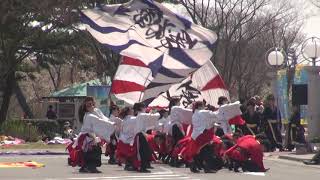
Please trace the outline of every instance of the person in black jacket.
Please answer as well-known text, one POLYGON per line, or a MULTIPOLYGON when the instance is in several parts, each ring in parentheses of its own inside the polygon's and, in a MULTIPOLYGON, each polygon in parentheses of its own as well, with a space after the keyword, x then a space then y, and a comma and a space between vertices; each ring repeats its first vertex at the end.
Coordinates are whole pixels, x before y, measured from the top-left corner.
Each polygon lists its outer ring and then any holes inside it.
POLYGON ((266 100, 266 106, 263 112, 263 119, 264 129, 267 136, 270 141, 273 150, 275 150, 276 147, 277 148, 281 151, 283 151, 282 140, 281 130, 282 126, 281 118, 281 114, 279 110, 276 105, 275 97, 272 94, 268 96, 266 100))
POLYGON ((293 110, 292 114, 289 119, 288 130, 288 134, 287 139, 288 137, 287 143, 288 141, 287 146, 286 148, 290 151, 294 149, 296 143, 305 143, 305 139, 300 137, 304 137, 304 129, 302 125, 301 124, 301 120, 300 107, 298 106, 293 106, 293 110), (301 135, 302 133, 302 136, 301 135))
POLYGON ((247 108, 246 112, 242 115, 242 117, 246 122, 246 123, 242 128, 243 134, 246 135, 255 135, 259 133, 260 121, 260 115, 255 110, 255 104, 253 101, 249 101, 247 104, 247 108))

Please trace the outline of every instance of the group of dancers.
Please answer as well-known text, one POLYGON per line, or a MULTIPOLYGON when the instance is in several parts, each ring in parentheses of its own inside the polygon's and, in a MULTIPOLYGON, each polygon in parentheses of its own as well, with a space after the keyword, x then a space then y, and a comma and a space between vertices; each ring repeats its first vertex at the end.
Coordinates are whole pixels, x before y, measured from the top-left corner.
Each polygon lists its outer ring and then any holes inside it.
POLYGON ((79 110, 79 118, 82 123, 81 132, 72 144, 68 145, 69 155, 69 165, 74 166, 80 166, 79 172, 96 173, 101 173, 97 168, 101 166, 102 145, 106 145, 105 155, 109 157, 109 164, 114 164, 120 166, 124 166, 124 170, 131 171, 146 172, 150 172, 152 162, 161 162, 169 165, 173 167, 180 167, 184 166, 189 168, 192 173, 198 173, 202 170, 206 173, 214 173, 225 167, 238 172, 240 167, 244 171, 261 172, 265 172, 266 170, 263 164, 263 157, 264 145, 258 136, 244 135, 240 132, 232 132, 231 125, 242 126, 246 123, 241 117, 240 102, 230 103, 226 97, 220 97, 218 101, 219 108, 207 105, 205 101, 197 101, 192 104, 192 107, 187 108, 180 106, 180 98, 176 97, 172 97, 167 108, 155 110, 146 108, 143 103, 137 103, 130 107, 126 107, 122 109, 115 105, 111 105, 110 109, 111 115, 107 118, 95 105, 94 97, 86 97, 83 103, 79 110))

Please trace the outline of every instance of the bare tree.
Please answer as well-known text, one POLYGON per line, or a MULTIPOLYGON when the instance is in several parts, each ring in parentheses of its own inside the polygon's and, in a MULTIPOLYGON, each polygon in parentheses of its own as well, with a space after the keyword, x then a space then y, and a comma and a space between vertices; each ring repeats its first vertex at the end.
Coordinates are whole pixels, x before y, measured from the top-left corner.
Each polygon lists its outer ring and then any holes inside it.
POLYGON ((309 0, 313 5, 319 8, 320 8, 320 0, 309 0))
POLYGON ((214 54, 213 61, 219 70, 230 90, 232 95, 242 98, 246 98, 260 92, 265 86, 269 80, 265 73, 269 71, 265 64, 265 54, 269 48, 276 46, 282 47, 286 50, 290 48, 297 40, 302 22, 298 19, 297 11, 294 7, 290 5, 290 1, 286 0, 281 0, 276 4, 272 4, 267 0, 221 0, 217 1, 209 0, 180 0, 179 2, 184 6, 188 14, 194 22, 215 31, 219 36, 217 44, 213 50, 214 54))

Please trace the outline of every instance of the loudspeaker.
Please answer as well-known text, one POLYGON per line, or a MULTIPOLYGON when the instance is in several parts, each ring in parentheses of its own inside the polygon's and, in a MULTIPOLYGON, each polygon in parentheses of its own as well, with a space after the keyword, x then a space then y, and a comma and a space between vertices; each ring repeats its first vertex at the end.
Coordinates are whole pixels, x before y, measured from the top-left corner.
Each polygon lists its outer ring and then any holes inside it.
POLYGON ((308 103, 308 85, 306 84, 293 84, 292 87, 292 105, 307 105, 308 103))

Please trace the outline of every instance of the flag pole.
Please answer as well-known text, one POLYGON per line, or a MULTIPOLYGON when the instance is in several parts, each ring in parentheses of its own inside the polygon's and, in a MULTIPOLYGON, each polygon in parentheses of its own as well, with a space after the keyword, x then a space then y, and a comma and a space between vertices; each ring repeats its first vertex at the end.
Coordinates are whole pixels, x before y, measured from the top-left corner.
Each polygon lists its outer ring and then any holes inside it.
MULTIPOLYGON (((146 79, 144 83, 144 88, 148 80, 150 81, 149 78, 152 72, 153 71, 150 71, 147 78, 146 79)), ((142 94, 143 93, 145 92, 143 91, 140 92, 139 102, 141 102, 142 94)))

